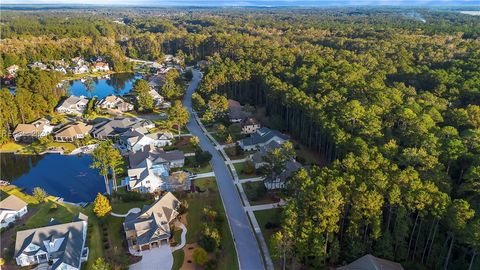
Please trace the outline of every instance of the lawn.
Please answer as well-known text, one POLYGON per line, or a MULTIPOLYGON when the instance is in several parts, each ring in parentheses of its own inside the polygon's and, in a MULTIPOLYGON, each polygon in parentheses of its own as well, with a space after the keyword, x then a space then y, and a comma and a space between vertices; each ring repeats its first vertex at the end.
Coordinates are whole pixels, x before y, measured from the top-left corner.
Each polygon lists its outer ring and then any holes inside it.
POLYGON ((247 152, 240 149, 237 149, 237 146, 230 146, 232 147, 228 147, 224 148, 224 150, 230 159, 233 160, 242 159, 247 157, 251 154, 254 154, 251 152, 247 152))
POLYGON ((0 146, 0 152, 14 152, 19 150, 23 148, 24 146, 20 144, 13 142, 9 142, 0 146))
MULTIPOLYGON (((275 208, 277 209, 272 209, 259 211, 255 211, 254 213, 261 230, 263 236, 268 245, 271 237, 275 232, 279 230, 282 218, 282 208, 275 208)), ((282 264, 280 260, 273 260, 274 265, 275 265, 274 269, 280 269, 282 264)))
POLYGON ((186 199, 188 203, 187 220, 188 220, 186 241, 190 244, 198 241, 200 235, 201 225, 203 222, 203 208, 207 208, 215 210, 220 215, 224 217, 224 221, 222 225, 221 233, 222 237, 221 244, 222 247, 218 261, 217 269, 238 269, 238 264, 235 247, 233 241, 228 223, 226 219, 222 201, 218 192, 218 188, 216 184, 215 178, 205 178, 194 181, 195 185, 203 192, 195 193, 188 193, 186 199))
POLYGON ((24 147, 20 152, 22 154, 38 154, 43 152, 49 149, 50 148, 60 148, 64 150, 64 153, 69 153, 75 149, 77 148, 73 143, 69 143, 57 142, 53 141, 45 144, 40 143, 40 141, 36 141, 24 147))
POLYGON ((173 260, 172 270, 178 270, 182 267, 184 260, 185 255, 184 251, 180 249, 174 252, 173 253, 173 260))
POLYGON ((278 198, 274 192, 270 191, 267 190, 264 185, 263 181, 259 181, 255 182, 247 182, 242 184, 243 187, 247 197, 251 205, 267 204, 276 203, 278 202, 280 198, 278 198))
POLYGON ((1 198, 5 198, 8 195, 14 195, 21 199, 29 204, 38 204, 38 200, 36 199, 32 196, 25 193, 23 193, 21 189, 15 186, 11 185, 7 186, 4 186, 0 187, 1 197, 1 198))
POLYGON ((185 136, 187 137, 183 137, 175 139, 173 146, 165 148, 167 149, 171 148, 173 149, 177 149, 185 153, 193 153, 195 152, 195 148, 190 142, 190 140, 191 136, 185 136))
POLYGON ((193 156, 189 157, 186 157, 185 160, 185 167, 186 171, 188 171, 199 174, 200 173, 205 173, 213 171, 210 163, 207 163, 203 166, 197 167, 196 164, 195 157, 193 156))
POLYGON ((235 163, 233 164, 238 175, 239 179, 243 179, 252 178, 258 177, 258 176, 255 172, 250 174, 248 174, 244 172, 245 162, 240 162, 242 163, 235 163))

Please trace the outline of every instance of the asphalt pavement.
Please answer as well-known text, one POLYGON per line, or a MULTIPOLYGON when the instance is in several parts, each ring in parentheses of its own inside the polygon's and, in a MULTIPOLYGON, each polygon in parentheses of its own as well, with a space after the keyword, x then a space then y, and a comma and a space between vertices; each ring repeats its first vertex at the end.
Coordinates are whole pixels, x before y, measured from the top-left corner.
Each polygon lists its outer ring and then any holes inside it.
POLYGON ((209 151, 212 155, 211 164, 216 177, 219 189, 235 244, 240 269, 247 270, 260 270, 264 269, 264 265, 260 249, 256 240, 254 232, 250 224, 232 177, 222 157, 213 144, 202 131, 200 127, 193 117, 191 95, 196 89, 201 79, 201 73, 197 70, 193 70, 193 78, 187 89, 187 92, 183 101, 183 105, 187 108, 190 114, 190 119, 186 126, 192 135, 199 138, 201 148, 205 151, 209 151))

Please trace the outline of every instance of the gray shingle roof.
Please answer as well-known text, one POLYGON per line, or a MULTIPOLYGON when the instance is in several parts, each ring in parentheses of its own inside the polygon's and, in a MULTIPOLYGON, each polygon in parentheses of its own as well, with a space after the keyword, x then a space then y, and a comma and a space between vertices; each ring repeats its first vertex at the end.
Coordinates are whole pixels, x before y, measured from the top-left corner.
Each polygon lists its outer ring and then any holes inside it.
POLYGON ((86 216, 83 215, 76 218, 81 220, 63 224, 52 225, 28 230, 17 231, 14 256, 17 257, 22 254, 31 255, 31 253, 35 253, 38 251, 29 251, 25 249, 31 244, 39 246, 41 250, 47 252, 44 241, 52 242, 56 240, 63 239, 62 243, 56 252, 50 253, 50 259, 59 259, 52 267, 52 269, 56 269, 62 262, 73 267, 79 268, 81 261, 82 249, 84 245, 83 231, 86 230, 86 216))
POLYGON ((178 150, 168 151, 158 150, 149 146, 145 146, 143 149, 138 151, 134 153, 130 153, 128 157, 129 161, 130 168, 134 168, 143 161, 147 158, 151 159, 153 163, 157 163, 170 162, 177 160, 181 160, 185 158, 183 152, 178 150))
POLYGON ((370 254, 368 254, 360 258, 345 266, 339 267, 338 266, 337 270, 402 270, 404 269, 401 264, 391 261, 379 258, 376 257, 370 254))
POLYGON ((283 140, 287 140, 288 136, 276 130, 272 130, 268 128, 264 127, 262 127, 250 136, 241 140, 242 144, 245 146, 251 146, 268 142, 271 138, 277 137, 283 140))
POLYGON ((118 135, 123 133, 127 131, 131 128, 137 126, 135 125, 140 124, 138 120, 134 118, 116 118, 112 120, 100 122, 101 123, 94 125, 92 133, 95 137, 104 137, 118 135))

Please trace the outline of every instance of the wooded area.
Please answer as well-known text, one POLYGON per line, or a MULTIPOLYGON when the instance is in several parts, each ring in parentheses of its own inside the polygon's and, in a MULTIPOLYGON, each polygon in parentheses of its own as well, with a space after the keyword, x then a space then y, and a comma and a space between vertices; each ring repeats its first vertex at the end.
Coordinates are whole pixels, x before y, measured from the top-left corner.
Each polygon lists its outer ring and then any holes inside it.
MULTIPOLYGON (((124 56, 153 60, 160 59, 165 54, 184 55, 187 65, 206 58, 210 65, 204 75, 200 90, 205 101, 213 94, 225 94, 242 102, 266 108, 270 126, 284 131, 325 156, 329 163, 327 167, 301 171, 290 180, 286 193, 288 197, 282 229, 272 240, 273 255, 280 257, 286 256, 287 268, 296 268, 300 264, 313 269, 351 261, 366 253, 401 262, 408 269, 479 269, 480 261, 476 257, 480 246, 480 18, 453 12, 418 11, 425 23, 409 15, 406 9, 354 9, 268 10, 198 10, 169 14, 159 17, 148 16, 160 11, 124 12, 111 17, 75 14, 65 20, 65 14, 25 14, 7 11, 1 20, 3 41, 0 45, 2 70, 13 64, 23 66, 32 61, 45 61, 78 56, 105 55, 116 70, 124 70, 124 56), (112 22, 121 15, 125 24, 112 22)), ((53 109, 58 93, 46 91, 36 86, 33 81, 24 80, 14 95, 3 89, 0 98, 0 117, 4 131, 13 128, 17 123, 30 121, 53 109), (25 112, 22 108, 24 90, 44 100, 25 112)), ((49 89, 53 89, 55 79, 38 76, 36 80, 49 89)))

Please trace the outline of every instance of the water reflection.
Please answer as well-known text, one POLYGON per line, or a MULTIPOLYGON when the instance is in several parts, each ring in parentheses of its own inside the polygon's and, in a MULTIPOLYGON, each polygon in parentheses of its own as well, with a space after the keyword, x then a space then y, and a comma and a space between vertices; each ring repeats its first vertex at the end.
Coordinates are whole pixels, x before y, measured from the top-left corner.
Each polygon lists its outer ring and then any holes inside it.
POLYGON ((89 97, 92 96, 96 96, 99 98, 104 98, 104 97, 112 94, 117 95, 124 95, 130 92, 132 88, 135 81, 141 77, 140 75, 136 75, 133 73, 116 73, 103 77, 87 78, 78 80, 74 80, 69 82, 70 86, 70 94, 79 96, 82 95, 89 97))
POLYGON ((24 188, 27 193, 31 193, 34 187, 41 187, 49 194, 54 196, 61 197, 70 202, 92 202, 98 192, 105 193, 105 188, 103 178, 99 175, 97 170, 89 168, 93 158, 88 155, 78 156, 74 156, 54 154, 49 154, 41 156, 35 155, 30 156, 9 154, 1 154, 1 178, 10 181, 15 185, 19 187, 24 188))

